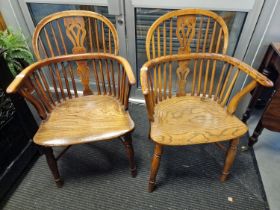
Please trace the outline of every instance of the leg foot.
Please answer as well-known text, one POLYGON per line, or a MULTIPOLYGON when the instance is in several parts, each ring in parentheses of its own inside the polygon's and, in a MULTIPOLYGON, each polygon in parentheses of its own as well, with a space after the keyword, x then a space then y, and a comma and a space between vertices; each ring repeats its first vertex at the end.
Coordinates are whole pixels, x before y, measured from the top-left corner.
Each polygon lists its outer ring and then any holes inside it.
POLYGON ((244 114, 243 113, 242 120, 245 124, 250 117, 251 113, 251 109, 249 107, 244 114))
POLYGON ((131 133, 127 134, 121 138, 124 145, 125 146, 128 158, 130 167, 131 175, 133 178, 136 177, 137 173, 137 170, 134 157, 134 151, 132 143, 131 133))
POLYGON ((226 180, 229 174, 231 168, 235 159, 235 158, 237 151, 237 147, 239 143, 239 139, 238 138, 236 139, 231 140, 230 145, 227 152, 226 159, 224 165, 223 171, 221 177, 220 176, 220 181, 223 182, 226 180))
POLYGON ((155 144, 154 154, 153 157, 151 165, 151 168, 149 182, 148 190, 149 192, 153 192, 154 188, 155 188, 155 184, 156 178, 158 171, 160 163, 160 161, 162 153, 162 146, 158 144, 155 144))
POLYGON ((61 178, 60 177, 59 170, 58 172, 57 162, 55 158, 53 153, 53 149, 51 147, 47 147, 43 149, 45 150, 44 151, 48 165, 52 173, 57 186, 57 187, 61 188, 63 186, 63 182, 61 178))

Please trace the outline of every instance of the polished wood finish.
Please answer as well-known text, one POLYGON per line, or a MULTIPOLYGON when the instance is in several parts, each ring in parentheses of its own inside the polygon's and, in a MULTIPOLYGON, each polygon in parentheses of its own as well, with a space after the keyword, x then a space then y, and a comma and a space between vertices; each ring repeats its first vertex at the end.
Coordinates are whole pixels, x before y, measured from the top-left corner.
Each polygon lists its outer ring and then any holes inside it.
MULTIPOLYGON (((222 53, 225 54, 227 50, 229 37, 228 36, 228 29, 222 17, 219 16, 215 13, 210 11, 199 9, 184 9, 180 10, 177 10, 167 13, 156 20, 149 29, 146 38, 146 51, 148 60, 161 56, 172 55, 174 50, 176 50, 175 45, 175 39, 180 43, 176 54, 186 54, 194 52, 222 53), (166 37, 169 32, 169 41, 166 37), (206 30, 202 26, 206 24, 206 30), (176 37, 172 38, 174 33, 176 37), (174 23, 176 27, 172 27, 174 23), (212 29, 209 25, 213 25, 212 29), (169 53, 167 50, 169 47, 169 53)), ((161 91, 158 93, 160 101, 163 96, 165 100, 167 96, 171 96, 172 79, 171 68, 169 64, 169 72, 170 78, 168 79, 168 83, 166 82, 167 68, 168 64, 165 63, 163 67, 163 83, 160 75, 162 71, 160 65, 158 68, 158 72, 159 76, 158 81, 153 83, 160 89, 164 88, 163 94, 161 91), (169 88, 168 93, 167 92, 167 87, 169 88)), ((186 79, 190 72, 189 66, 187 61, 180 61, 176 71, 178 81, 177 82, 178 88, 177 95, 182 96, 186 95, 185 88, 187 82, 186 79)), ((208 72, 211 64, 207 61, 207 73, 205 76, 203 93, 205 97, 208 78, 208 72)), ((210 89, 212 89, 214 78, 215 60, 214 62, 212 71, 210 89)), ((200 63, 199 79, 198 88, 200 93, 201 82, 201 71, 202 63, 200 63)), ((195 79, 198 75, 196 68, 193 72, 193 92, 194 90, 194 83, 195 79)), ((198 66, 196 62, 194 66, 198 66)))
POLYGON ((63 186, 63 182, 61 178, 60 177, 59 170, 58 172, 57 162, 53 153, 53 152, 52 148, 44 148, 43 151, 44 155, 45 154, 48 165, 51 170, 52 173, 54 178, 55 184, 56 182, 57 187, 61 188, 63 186))
POLYGON ((280 132, 280 115, 279 111, 280 103, 280 86, 279 88, 273 95, 269 104, 268 104, 266 109, 262 117, 262 126, 272 131, 279 132, 280 132))
MULTIPOLYGON (((253 133, 248 142, 248 146, 251 147, 258 141, 258 138, 261 134, 264 128, 271 130, 271 131, 280 132, 280 115, 279 111, 280 101, 280 43, 272 43, 269 47, 264 57, 259 69, 263 74, 269 76, 273 74, 277 75, 272 95, 271 94, 269 98, 263 113, 253 133)), ((265 88, 261 86, 257 86, 257 87, 253 93, 252 98, 250 102, 246 111, 243 116, 243 121, 246 122, 250 116, 251 112, 255 105, 259 97, 265 89, 265 88)), ((244 146, 243 149, 247 149, 244 146)))
POLYGON ((114 25, 105 17, 95 12, 78 10, 70 10, 52 14, 42 19, 36 27, 33 35, 32 44, 36 58, 41 61, 31 65, 21 72, 10 85, 7 89, 8 94, 18 92, 28 100, 36 109, 43 121, 33 141, 42 147, 47 159, 49 167, 58 186, 62 186, 56 162, 72 145, 111 139, 119 137, 124 139, 124 145, 128 154, 132 177, 136 176, 136 167, 134 161, 134 153, 130 134, 134 128, 134 124, 127 112, 130 89, 136 82, 133 72, 128 62, 124 58, 117 56, 119 51, 119 39, 114 25), (63 146, 67 147, 56 157, 52 154, 52 148, 56 146, 63 146), (83 98, 79 92, 79 85, 83 88, 83 98), (76 75, 78 75, 81 83, 80 85, 76 75))
POLYGON ((165 145, 170 146, 186 145, 208 143, 218 143, 222 141, 231 140, 231 145, 228 149, 224 168, 221 180, 225 180, 233 163, 235 157, 238 140, 249 128, 233 115, 237 108, 239 102, 245 95, 256 87, 257 83, 264 86, 270 87, 274 84, 263 75, 248 65, 230 56, 213 53, 189 53, 184 55, 169 55, 156 58, 145 63, 141 69, 141 84, 143 93, 145 97, 146 104, 151 127, 150 132, 150 138, 155 142, 156 146, 155 155, 152 162, 151 173, 149 185, 149 191, 153 191, 155 178, 158 170, 161 151, 159 148, 165 145), (196 71, 198 75, 194 78, 184 78, 187 82, 179 89, 175 79, 171 83, 170 93, 166 94, 163 87, 170 82, 170 78, 173 72, 175 72, 182 63, 187 63, 190 74, 196 71), (241 74, 248 75, 252 81, 241 90, 231 97, 230 96, 237 79, 241 74), (160 73, 165 64, 170 65, 171 71, 163 77, 160 73), (161 97, 168 94, 168 97, 161 97))
POLYGON ((62 55, 91 52, 100 52, 111 53, 117 55, 119 51, 119 41, 116 29, 112 23, 104 16, 95 12, 80 10, 70 10, 52 14, 42 19, 36 27, 33 36, 32 43, 35 55, 37 59, 42 59, 44 58, 62 55), (65 44, 69 42, 73 44, 69 50, 69 45, 65 44), (42 40, 46 40, 43 44, 42 40))
POLYGON ((151 192, 153 191, 155 187, 156 175, 157 175, 160 163, 161 156, 163 151, 162 145, 158 144, 155 144, 154 154, 153 157, 151 165, 151 170, 150 174, 149 183, 148 191, 151 192))
POLYGON ((225 54, 227 50, 229 37, 228 33, 228 29, 226 24, 222 17, 213 12, 200 9, 183 9, 169 12, 157 19, 149 29, 146 38, 146 51, 148 60, 155 58, 162 55, 173 55, 173 50, 177 50, 174 45, 174 33, 179 42, 178 54, 182 54, 194 52, 198 52, 221 53, 225 54), (191 51, 190 45, 195 45, 195 51, 191 51), (213 23, 213 27, 210 31, 210 23, 213 23), (203 30, 203 25, 206 25, 206 30, 203 30), (156 41, 158 45, 154 45, 156 41), (169 53, 167 50, 169 47, 169 53))
POLYGON ((53 175, 58 186, 62 185, 56 162, 61 155, 54 157, 50 147, 59 146, 67 146, 98 141, 110 140, 119 137, 124 138, 124 144, 128 154, 132 176, 136 177, 136 168, 134 160, 134 154, 130 134, 134 128, 134 124, 127 110, 130 88, 136 81, 129 63, 122 57, 106 53, 88 53, 84 54, 79 54, 59 56, 42 60, 32 64, 21 72, 7 88, 7 93, 13 93, 18 92, 34 105, 43 121, 40 126, 38 131, 34 137, 34 142, 42 147, 53 175), (90 95, 83 90, 83 94, 77 94, 77 80, 70 76, 71 74, 75 75, 79 73, 83 74, 83 71, 88 71, 89 75, 89 83, 83 85, 88 87, 91 91, 90 95), (102 81, 96 80, 97 76, 102 77, 102 71, 106 70, 105 62, 111 65, 106 77, 102 81), (115 95, 108 91, 104 91, 114 88, 118 90, 115 95), (27 80, 33 89, 31 90, 26 87, 27 80), (104 89, 97 88, 104 85, 104 89), (103 67, 97 65, 99 62, 103 67), (80 68, 81 65, 87 68, 80 68))
POLYGON ((228 112, 213 100, 204 100, 198 96, 185 96, 181 97, 174 97, 161 102, 155 107, 154 116, 154 120, 151 124, 151 131, 150 136, 152 140, 159 144, 172 146, 189 145, 205 143, 209 143, 228 140, 244 135, 248 131, 247 126, 236 117, 228 112))
MULTIPOLYGON (((33 36, 32 43, 35 55, 38 60, 40 59, 57 56, 71 54, 78 54, 90 52, 110 53, 117 55, 119 50, 119 42, 117 32, 112 23, 105 17, 95 12, 79 10, 71 10, 69 11, 64 11, 49 15, 41 20, 36 27, 33 36), (46 40, 43 44, 42 40, 46 40), (65 44, 70 42, 71 44, 65 44)), ((77 62, 78 68, 78 74, 83 84, 84 89, 83 91, 84 95, 91 95, 92 91, 89 86, 90 69, 84 62, 79 61, 77 62)), ((103 70, 100 71, 101 75, 102 88, 106 94, 106 90, 104 82, 104 75, 103 70)), ((98 62, 99 68, 102 69, 105 64, 108 72, 108 61, 104 63, 98 62)), ((98 75, 95 74, 96 80, 98 80, 98 75)), ((67 89, 69 96, 69 86, 68 84, 67 89)), ((71 72, 70 73, 73 81, 73 76, 71 72)), ((61 88, 61 81, 58 86, 61 88)), ((73 87, 75 91, 76 93, 76 87, 73 87)))
MULTIPOLYGON (((129 85, 133 85, 137 83, 130 65, 126 59, 120 56, 116 56, 111 54, 103 53, 84 53, 86 54, 68 55, 60 56, 49 58, 43 60, 32 64, 26 68, 19 74, 18 74, 14 80, 7 89, 7 93, 13 93, 19 91, 19 89, 23 87, 26 88, 24 85, 24 81, 29 80, 32 75, 44 67, 46 71, 52 74, 52 69, 47 67, 53 64, 65 64, 61 66, 67 67, 66 70, 69 72, 76 70, 71 68, 71 64, 76 61, 89 60, 88 63, 92 62, 96 64, 97 60, 101 62, 107 59, 108 60, 113 63, 113 73, 118 73, 119 73, 119 69, 123 69, 124 77, 127 77, 127 81, 129 85), (69 65, 66 65, 66 62, 69 62, 69 65)), ((99 69, 95 69, 95 67, 93 64, 92 72, 97 72, 94 70, 101 70, 99 69)), ((118 83, 120 89, 122 84, 118 83)), ((117 77, 122 77, 118 74, 117 77)), ((71 92, 72 96, 74 94, 71 92)))
POLYGON ((34 138, 34 142, 39 145, 46 146, 64 146, 112 139, 123 135, 133 130, 134 124, 127 111, 124 110, 120 102, 116 99, 110 96, 105 95, 92 95, 90 96, 80 97, 65 101, 56 106, 47 120, 42 122, 34 138))
POLYGON ((235 159, 236 154, 237 152, 237 148, 239 143, 239 139, 237 138, 232 140, 231 139, 230 144, 229 149, 228 149, 225 161, 224 166, 221 177, 220 176, 220 181, 224 182, 227 178, 229 174, 229 172, 232 166, 235 159))
POLYGON ((132 144, 132 142, 131 133, 127 133, 127 134, 122 136, 121 138, 122 142, 124 145, 125 146, 128 158, 131 172, 132 177, 136 177, 137 173, 136 164, 135 165, 134 154, 134 150, 132 144))

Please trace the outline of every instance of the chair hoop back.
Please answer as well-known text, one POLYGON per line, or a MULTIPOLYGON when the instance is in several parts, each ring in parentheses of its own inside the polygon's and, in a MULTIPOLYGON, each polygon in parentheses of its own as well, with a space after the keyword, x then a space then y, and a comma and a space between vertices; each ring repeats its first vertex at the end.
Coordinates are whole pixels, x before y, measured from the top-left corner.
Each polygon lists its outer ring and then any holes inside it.
POLYGON ((162 16, 155 21, 149 29, 146 38, 146 51, 148 60, 156 57, 175 54, 184 54, 194 52, 206 53, 205 52, 226 54, 228 46, 229 35, 227 26, 222 17, 213 12, 199 9, 183 9, 181 10, 172 11, 162 16))
POLYGON ((94 12, 79 10, 70 10, 52 14, 42 19, 36 27, 33 36, 32 43, 35 55, 36 55, 37 59, 42 59, 48 57, 52 57, 62 55, 92 52, 109 53, 118 55, 119 49, 119 38, 116 29, 110 20, 104 16, 94 12))

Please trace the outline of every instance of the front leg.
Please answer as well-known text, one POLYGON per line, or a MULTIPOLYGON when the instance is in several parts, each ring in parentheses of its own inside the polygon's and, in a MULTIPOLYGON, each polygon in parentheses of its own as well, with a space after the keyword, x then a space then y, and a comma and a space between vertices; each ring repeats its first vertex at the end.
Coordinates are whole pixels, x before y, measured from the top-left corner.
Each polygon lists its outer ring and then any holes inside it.
POLYGON ((236 156, 238 144, 239 144, 239 138, 237 138, 230 141, 230 145, 227 152, 226 159, 224 165, 223 171, 221 177, 220 176, 220 181, 224 182, 227 178, 236 156))
POLYGON ((53 175, 55 182, 57 186, 57 187, 61 188, 63 186, 63 182, 61 178, 60 177, 59 171, 58 170, 57 161, 55 157, 54 158, 53 149, 50 147, 44 147, 43 149, 42 147, 44 154, 45 154, 48 165, 53 175))
POLYGON ((125 146, 128 158, 131 172, 132 177, 136 177, 137 173, 137 172, 134 156, 134 151, 132 143, 131 133, 127 133, 127 134, 121 137, 122 142, 124 145, 125 146))
POLYGON ((158 171, 160 163, 160 161, 162 153, 162 145, 158 144, 155 144, 155 146, 153 158, 152 160, 150 173, 149 184, 148 190, 149 192, 153 192, 154 188, 155 188, 155 184, 156 178, 158 171))

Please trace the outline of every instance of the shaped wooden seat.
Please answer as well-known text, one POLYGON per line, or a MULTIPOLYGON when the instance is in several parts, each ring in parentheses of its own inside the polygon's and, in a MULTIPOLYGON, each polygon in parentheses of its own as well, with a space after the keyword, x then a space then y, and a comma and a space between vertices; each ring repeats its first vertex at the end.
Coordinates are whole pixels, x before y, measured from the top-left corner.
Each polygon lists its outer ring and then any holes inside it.
POLYGON ((158 103, 154 111, 154 120, 151 124, 151 131, 150 135, 152 140, 159 144, 172 146, 179 145, 189 145, 205 143, 209 143, 228 140, 240 137, 248 131, 247 126, 236 117, 228 112, 215 101, 210 99, 206 99, 196 96, 184 96, 180 97, 176 97, 168 99, 158 103))
POLYGON ((34 142, 39 145, 46 146, 65 146, 105 140, 110 140, 126 134, 134 129, 134 124, 129 114, 118 100, 110 96, 98 95, 91 95, 77 98, 63 102, 55 107, 48 118, 48 119, 42 122, 34 138, 34 142))

